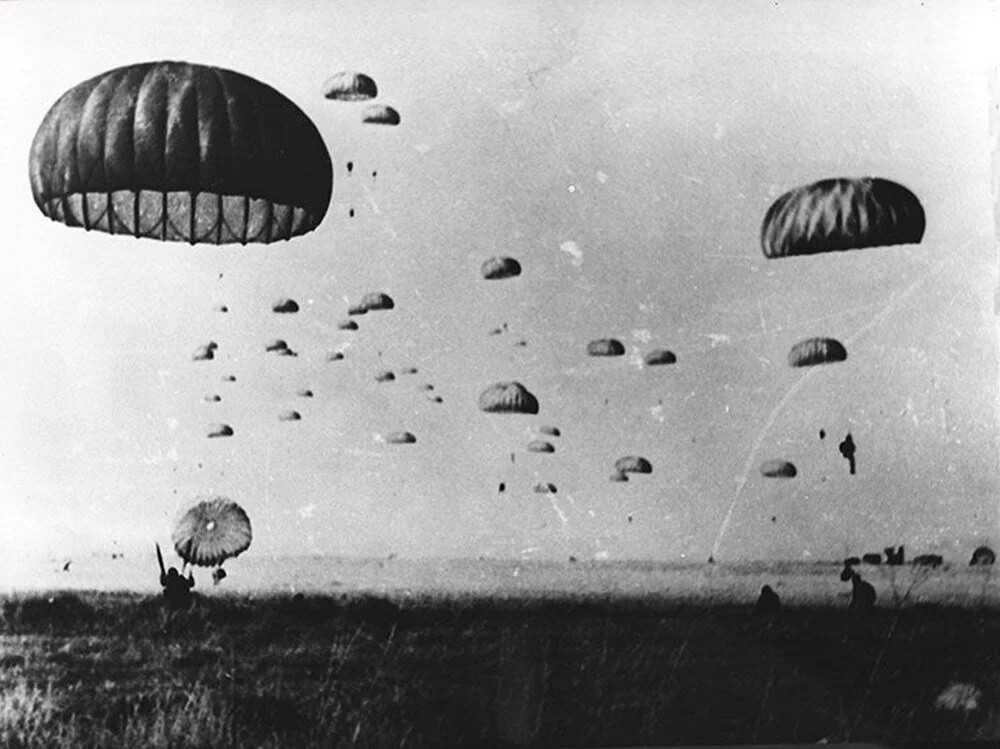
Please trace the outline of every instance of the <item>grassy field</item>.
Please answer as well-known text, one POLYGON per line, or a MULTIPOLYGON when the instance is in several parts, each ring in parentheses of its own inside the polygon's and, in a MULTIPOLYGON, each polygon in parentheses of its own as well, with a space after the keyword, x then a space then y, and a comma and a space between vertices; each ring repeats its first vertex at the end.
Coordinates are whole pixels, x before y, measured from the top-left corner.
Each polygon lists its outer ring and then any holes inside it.
POLYGON ((620 597, 542 599, 437 597, 393 601, 366 595, 199 598, 192 610, 171 618, 155 596, 66 592, 5 597, 0 656, 0 746, 557 746, 893 740, 946 741, 1000 738, 1000 612, 995 608, 908 605, 860 615, 842 608, 790 607, 769 620, 754 617, 748 606, 620 597), (934 703, 952 683, 970 684, 980 693, 963 709, 944 709, 934 703))

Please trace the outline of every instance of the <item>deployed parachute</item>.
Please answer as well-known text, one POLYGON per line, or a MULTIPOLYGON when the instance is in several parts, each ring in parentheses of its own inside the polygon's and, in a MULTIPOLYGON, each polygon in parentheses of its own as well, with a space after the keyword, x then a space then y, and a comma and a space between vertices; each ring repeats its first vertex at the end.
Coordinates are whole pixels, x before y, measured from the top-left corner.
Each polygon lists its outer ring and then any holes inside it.
POLYGON ((342 330, 354 331, 358 330, 358 326, 356 322, 352 320, 347 319, 339 322, 337 327, 342 330))
POLYGON ((279 420, 284 421, 296 421, 301 420, 301 415, 298 411, 292 410, 287 410, 279 414, 279 420))
POLYGON ((418 369, 415 367, 406 367, 400 370, 401 374, 410 375, 418 373, 418 369))
POLYGON ((310 398, 314 397, 314 392, 310 389, 301 389, 297 391, 297 395, 300 397, 310 398))
POLYGON ((380 124, 384 125, 395 126, 400 124, 400 115, 394 108, 384 105, 373 104, 365 108, 362 114, 362 122, 368 124, 380 124))
POLYGON ((561 432, 558 428, 553 426, 543 425, 538 428, 539 433, 551 436, 557 437, 561 436, 561 432))
POLYGON ((342 71, 334 75, 325 82, 323 86, 324 97, 331 100, 348 101, 357 101, 374 99, 378 93, 376 82, 372 78, 362 73, 353 71, 342 71))
POLYGON ((760 467, 760 471, 765 477, 782 478, 793 478, 798 474, 795 465, 787 461, 776 459, 772 459, 764 462, 760 467))
POLYGON ((646 459, 639 456, 627 456, 619 459, 615 462, 614 466, 617 471, 624 473, 639 473, 648 474, 652 472, 652 464, 646 459))
POLYGON ((219 305, 214 308, 214 310, 222 313, 226 313, 230 310, 228 310, 228 306, 224 305, 219 305))
POLYGON ((443 401, 442 397, 438 396, 434 396, 428 399, 432 401, 432 402, 437 403, 442 403, 443 401))
POLYGON ((375 375, 375 380, 380 383, 384 382, 395 381, 395 376, 392 371, 384 370, 380 370, 375 375))
POLYGON ((600 339, 592 341, 587 345, 587 354, 590 356, 606 356, 608 357, 621 356, 625 354, 625 349, 622 343, 616 339, 600 339))
POLYGON ((327 356, 327 361, 329 362, 340 361, 344 359, 344 356, 342 352, 330 352, 327 356))
POLYGON ((233 375, 225 375, 222 377, 222 381, 227 382, 236 382, 236 377, 233 375))
POLYGON ((288 350, 287 342, 282 339, 273 339, 265 344, 265 352, 278 352, 288 350))
POLYGON ((846 360, 847 354, 845 347, 836 339, 818 337, 804 340, 794 345, 788 353, 788 364, 793 367, 805 367, 828 363, 840 362, 846 360))
POLYGON ((192 355, 192 360, 197 361, 214 359, 214 351, 218 348, 218 344, 211 340, 209 343, 198 347, 192 355))
POLYGON ((649 366, 674 364, 677 360, 675 354, 669 350, 661 349, 654 349, 645 355, 644 359, 644 363, 649 366))
POLYGON ((762 253, 769 258, 814 254, 878 246, 919 243, 925 231, 925 213, 917 197, 907 188, 889 180, 868 177, 855 179, 827 179, 789 191, 777 199, 766 212, 761 231, 762 253))
POLYGON ((538 414, 539 404, 537 398, 520 383, 515 381, 509 382, 498 382, 484 390, 480 395, 478 401, 480 410, 491 413, 509 413, 538 414))
POLYGON ((220 395, 215 394, 210 395, 206 395, 203 400, 206 402, 219 402, 222 400, 220 395))
POLYGON ((522 269, 520 264, 516 259, 509 257, 502 256, 500 257, 492 257, 488 259, 482 264, 481 273, 484 279, 491 280, 496 280, 520 276, 522 269))
POLYGON ((362 298, 360 303, 367 311, 390 310, 394 308, 394 302, 390 296, 381 292, 371 292, 365 294, 362 298))
POLYGON ((413 434, 407 431, 402 431, 400 432, 395 432, 390 434, 386 437, 386 441, 391 444, 411 444, 416 443, 417 439, 413 434))
POLYGON ((226 560, 237 556, 248 548, 252 539, 252 528, 246 512, 236 503, 224 497, 212 497, 199 502, 182 513, 175 522, 172 535, 175 551, 189 564, 207 567, 217 566, 226 560))
POLYGON ((276 313, 297 313, 300 308, 296 301, 292 299, 284 298, 276 302, 272 307, 272 311, 276 313))
POLYGON ((79 84, 60 97, 46 114, 34 138, 30 151, 29 174, 34 201, 44 215, 69 226, 167 241, 220 244, 268 243, 307 233, 321 224, 332 194, 332 162, 321 135, 310 119, 290 100, 266 84, 231 70, 164 60, 112 69, 79 84))
POLYGON ((231 426, 224 424, 214 424, 209 426, 207 437, 212 438, 226 437, 233 436, 234 432, 231 426))
POLYGON ((527 452, 544 453, 555 453, 555 447, 549 442, 542 440, 532 440, 527 446, 527 452))
POLYGON ((557 489, 555 485, 551 483, 539 483, 534 485, 533 490, 537 493, 543 493, 552 494, 557 493, 557 489))

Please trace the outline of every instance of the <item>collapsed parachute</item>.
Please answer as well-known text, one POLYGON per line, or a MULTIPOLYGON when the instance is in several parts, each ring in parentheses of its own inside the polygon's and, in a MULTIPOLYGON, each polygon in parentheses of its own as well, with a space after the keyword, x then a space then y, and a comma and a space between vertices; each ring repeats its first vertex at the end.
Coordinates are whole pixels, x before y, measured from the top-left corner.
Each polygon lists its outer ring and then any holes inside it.
POLYGON ((369 105, 362 113, 362 122, 368 124, 380 124, 384 125, 395 126, 400 124, 400 115, 394 108, 384 105, 369 105))
POLYGON ((828 363, 834 363, 847 360, 847 353, 845 348, 837 339, 817 337, 801 341, 793 346, 788 353, 788 364, 793 367, 805 367, 828 363))
POLYGON ((648 366, 667 365, 677 363, 676 355, 671 351, 663 349, 654 349, 645 355, 644 359, 644 363, 648 366))
POLYGON ((480 410, 491 413, 510 413, 537 414, 539 410, 539 404, 537 398, 520 383, 513 382, 499 382, 489 387, 480 394, 478 402, 480 410))
POLYGON ((377 85, 372 78, 360 72, 348 71, 343 71, 334 75, 325 82, 323 86, 324 97, 331 100, 348 101, 357 101, 374 99, 378 93, 377 85))
POLYGON ((646 459, 639 456, 626 456, 617 460, 614 465, 615 470, 624 473, 638 473, 647 474, 652 473, 652 464, 646 459))
POLYGON ((493 257, 488 259, 482 264, 481 273, 484 279, 491 280, 497 280, 519 276, 522 271, 521 265, 516 259, 509 257, 493 257))
POLYGON ((31 145, 29 173, 33 197, 43 215, 72 227, 170 241, 219 244, 270 243, 310 232, 320 224, 327 210, 332 192, 332 162, 319 131, 302 110, 275 89, 240 73, 215 67, 165 61, 137 64, 110 70, 79 84, 62 95, 45 115, 31 145))
POLYGON ((790 462, 778 459, 773 459, 764 462, 759 469, 764 477, 779 478, 794 478, 797 474, 797 468, 790 462))
POLYGON ((603 356, 611 357, 620 356, 625 355, 625 349, 623 344, 616 339, 600 339, 592 341, 587 345, 587 355, 596 357, 603 356))
POLYGON ((555 453, 555 447, 549 442, 542 440, 532 440, 527 446, 527 452, 544 453, 555 453))
POLYGON ((841 179, 824 180, 789 191, 775 201, 765 215, 761 232, 763 255, 772 258, 849 250, 869 247, 920 243, 925 229, 925 213, 917 197, 907 188, 894 182, 879 178, 841 179))
POLYGON ((248 548, 252 539, 252 528, 246 512, 236 503, 224 497, 214 497, 201 501, 181 514, 175 522, 172 535, 175 551, 189 564, 207 567, 217 566, 226 560, 237 556, 248 548))

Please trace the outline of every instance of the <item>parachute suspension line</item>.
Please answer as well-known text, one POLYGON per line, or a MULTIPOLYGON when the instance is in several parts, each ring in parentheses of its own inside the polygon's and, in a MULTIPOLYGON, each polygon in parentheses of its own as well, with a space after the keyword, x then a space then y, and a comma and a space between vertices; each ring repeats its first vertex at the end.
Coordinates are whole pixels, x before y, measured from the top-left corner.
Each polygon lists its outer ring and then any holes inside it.
POLYGON ((112 194, 109 190, 106 194, 106 213, 108 220, 108 226, 109 228, 108 233, 114 235, 115 233, 114 223, 113 198, 112 194))
POLYGON ((250 202, 250 198, 248 195, 244 195, 243 200, 243 226, 241 238, 241 244, 245 245, 247 244, 247 240, 249 228, 250 202))
POLYGON ((264 242, 268 244, 271 240, 273 225, 273 203, 271 200, 267 200, 266 220, 265 235, 264 242))
POLYGON ((167 241, 168 221, 168 196, 166 190, 161 193, 162 202, 161 207, 162 230, 161 237, 163 241, 167 241))
MULTIPOLYGON (((733 497, 721 526, 712 550, 712 558, 716 557, 742 490, 747 482, 757 451, 781 410, 793 394, 797 393, 816 368, 811 368, 804 372, 801 378, 793 384, 772 411, 753 444, 733 497)), ((944 257, 936 263, 908 287, 891 299, 880 312, 846 339, 848 345, 852 344, 891 313, 898 303, 902 301, 944 265, 948 258, 944 257)), ((963 248, 969 244, 967 241, 963 248)))
POLYGON ((133 194, 133 236, 138 239, 141 235, 140 226, 140 210, 139 210, 141 195, 141 188, 135 190, 133 194))
POLYGON ((81 216, 85 230, 89 231, 90 229, 88 192, 82 193, 81 208, 81 216))
POLYGON ((216 244, 221 244, 223 221, 223 197, 221 192, 216 192, 217 202, 216 229, 216 244))
POLYGON ((198 193, 194 191, 189 191, 189 231, 188 242, 192 245, 196 244, 196 239, 195 235, 196 229, 196 214, 198 193))

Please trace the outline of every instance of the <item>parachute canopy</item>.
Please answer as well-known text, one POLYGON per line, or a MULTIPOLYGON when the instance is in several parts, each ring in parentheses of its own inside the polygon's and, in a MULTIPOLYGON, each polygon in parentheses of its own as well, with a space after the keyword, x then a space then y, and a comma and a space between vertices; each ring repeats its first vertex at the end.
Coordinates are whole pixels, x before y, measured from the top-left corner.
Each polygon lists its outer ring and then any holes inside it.
POLYGON ((847 352, 843 345, 835 339, 818 337, 801 341, 793 346, 788 353, 788 364, 793 367, 804 367, 844 361, 847 357, 847 352))
POLYGON ((327 356, 327 361, 329 362, 340 361, 344 359, 343 353, 339 352, 330 352, 327 356))
POLYGON ((248 548, 252 539, 252 528, 246 512, 236 503, 224 497, 214 497, 202 500, 182 513, 175 522, 172 535, 175 551, 187 562, 193 565, 208 567, 219 565, 227 559, 237 556, 248 548))
POLYGON ((192 360, 197 361, 214 359, 214 351, 218 348, 218 344, 211 340, 209 343, 198 347, 192 355, 192 360))
POLYGON ((130 65, 105 72, 71 88, 53 104, 37 130, 30 150, 29 175, 34 200, 43 214, 68 226, 162 240, 194 243, 268 243, 304 234, 318 227, 327 210, 332 192, 332 160, 315 125, 295 104, 270 86, 234 71, 189 63, 164 61, 130 65))
POLYGON ((484 262, 481 267, 481 273, 484 279, 491 280, 497 280, 519 276, 522 270, 520 263, 516 259, 509 257, 491 257, 484 262))
POLYGON ((294 410, 286 410, 279 414, 279 420, 284 421, 296 421, 301 420, 301 415, 298 411, 294 410))
POLYGON ((644 358, 644 363, 648 366, 667 365, 676 363, 677 359, 674 353, 668 350, 662 349, 654 349, 646 354, 644 358))
POLYGON ((323 86, 324 97, 331 100, 346 101, 359 101, 372 99, 376 97, 378 92, 376 83, 372 78, 362 73, 353 71, 343 71, 337 73, 328 79, 323 86))
POLYGON ((646 459, 639 456, 626 456, 617 460, 614 465, 616 470, 623 473, 639 473, 648 474, 652 472, 652 464, 646 459))
POLYGON ((272 306, 272 311, 276 313, 296 313, 300 310, 299 306, 295 300, 286 298, 282 298, 273 305, 272 306))
POLYGON ((406 430, 389 434, 386 438, 386 441, 391 444, 412 444, 417 442, 416 436, 406 430))
POLYGON ((337 327, 342 330, 354 331, 358 330, 358 325, 355 321, 347 319, 339 322, 337 327))
POLYGON ((212 438, 216 438, 233 436, 234 432, 231 426, 224 424, 211 424, 208 429, 207 437, 212 438))
POLYGON ((310 398, 314 397, 314 392, 310 389, 299 389, 296 394, 300 397, 310 398))
POLYGON ((761 231, 762 252, 768 259, 881 246, 920 243, 925 229, 925 213, 917 197, 907 188, 889 180, 868 177, 853 179, 827 179, 791 190, 777 199, 766 212, 761 231))
POLYGON ((515 381, 508 382, 498 382, 484 390, 480 395, 478 402, 480 410, 491 413, 510 413, 537 414, 539 409, 538 399, 520 383, 515 381))
POLYGON ((206 402, 221 402, 221 396, 214 394, 206 395, 203 400, 206 402))
POLYGON ((797 474, 797 468, 790 462, 778 459, 764 461, 760 467, 760 471, 765 477, 782 478, 794 478, 797 474))
POLYGON ((587 354, 590 356, 606 356, 611 357, 625 355, 625 350, 624 345, 616 339, 611 338, 609 339, 600 339, 592 341, 587 345, 587 354))
POLYGON ((532 440, 527 446, 527 452, 544 453, 555 453, 555 447, 549 442, 542 440, 532 440))
POLYGON ((391 371, 385 370, 381 370, 375 373, 375 380, 378 382, 387 382, 395 380, 395 374, 391 371))
POLYGON ((418 373, 418 369, 415 367, 406 367, 400 370, 401 374, 410 375, 418 373))
POLYGON ((366 311, 389 310, 394 309, 394 302, 390 296, 381 292, 371 292, 365 294, 362 298, 360 303, 366 311))
POLYGON ((373 104, 365 108, 362 113, 362 122, 368 124, 380 124, 384 125, 395 126, 400 124, 400 115, 394 108, 384 105, 373 104))
POLYGON ((534 485, 533 490, 537 493, 541 493, 552 494, 557 493, 557 488, 554 484, 550 483, 539 483, 534 485))
POLYGON ((288 343, 282 339, 273 339, 265 344, 265 352, 276 352, 288 350, 288 343))
POLYGON ((556 437, 562 436, 560 430, 556 427, 547 425, 543 425, 538 428, 538 433, 556 437))

